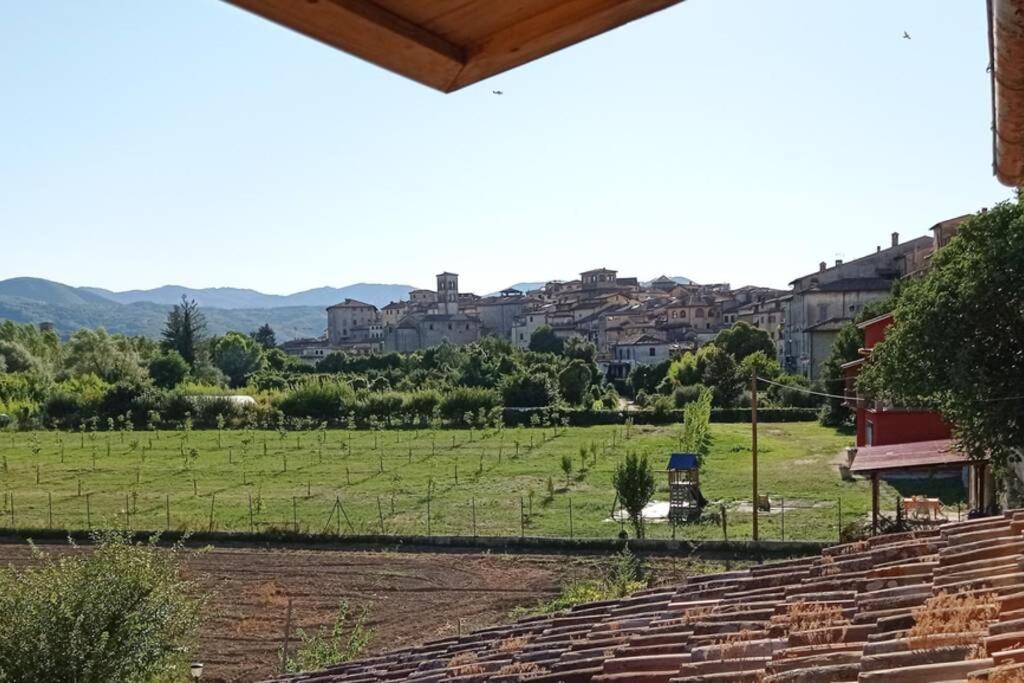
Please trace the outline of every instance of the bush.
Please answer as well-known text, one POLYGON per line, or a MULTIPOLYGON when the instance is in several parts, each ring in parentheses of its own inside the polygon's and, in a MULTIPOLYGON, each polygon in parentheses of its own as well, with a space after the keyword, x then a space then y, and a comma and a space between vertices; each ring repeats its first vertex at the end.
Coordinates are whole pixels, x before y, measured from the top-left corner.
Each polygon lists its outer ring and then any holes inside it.
POLYGON ((318 421, 337 421, 356 406, 356 395, 346 382, 335 381, 311 380, 298 386, 277 402, 277 408, 287 416, 301 418, 311 418, 318 421))
POLYGON ((403 410, 421 419, 431 419, 435 413, 439 408, 441 401, 441 396, 437 391, 431 390, 424 390, 408 394, 405 398, 403 410))
POLYGON ((196 598, 196 586, 179 579, 175 554, 155 548, 155 544, 132 544, 123 535, 109 534, 98 538, 99 543, 94 552, 63 556, 59 559, 38 553, 39 562, 25 568, 0 568, 0 663, 0 679, 7 681, 119 681, 140 683, 158 680, 182 680, 187 676, 188 652, 194 644, 202 598, 196 598))
POLYGON ((676 388, 672 396, 675 408, 682 408, 688 404, 698 399, 701 395, 701 393, 706 387, 701 384, 691 384, 676 388))
POLYGON ((329 630, 322 628, 311 635, 300 629, 298 635, 301 642, 294 656, 288 658, 285 667, 288 672, 297 672, 317 670, 358 658, 366 650, 373 632, 365 626, 366 610, 362 610, 351 625, 348 603, 342 602, 335 617, 334 622, 329 630))
POLYGON ((551 379, 546 375, 538 372, 533 374, 520 373, 507 377, 503 381, 501 387, 502 397, 505 405, 512 407, 541 407, 553 405, 558 399, 558 391, 551 379))
POLYGON ((464 424, 466 414, 478 415, 481 409, 488 413, 494 409, 501 407, 501 399, 497 392, 490 389, 466 387, 460 387, 451 390, 442 400, 439 407, 441 415, 444 419, 453 424, 464 424))

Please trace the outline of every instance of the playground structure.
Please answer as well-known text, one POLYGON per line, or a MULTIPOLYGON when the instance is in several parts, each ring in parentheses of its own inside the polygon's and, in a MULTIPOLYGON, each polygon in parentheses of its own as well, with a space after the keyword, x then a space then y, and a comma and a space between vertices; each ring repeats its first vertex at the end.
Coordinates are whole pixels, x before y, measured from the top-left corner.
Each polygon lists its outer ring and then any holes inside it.
POLYGON ((678 523, 696 521, 700 516, 703 509, 707 502, 700 490, 700 463, 697 455, 690 453, 674 453, 670 455, 667 468, 670 495, 669 520, 673 523, 678 523))

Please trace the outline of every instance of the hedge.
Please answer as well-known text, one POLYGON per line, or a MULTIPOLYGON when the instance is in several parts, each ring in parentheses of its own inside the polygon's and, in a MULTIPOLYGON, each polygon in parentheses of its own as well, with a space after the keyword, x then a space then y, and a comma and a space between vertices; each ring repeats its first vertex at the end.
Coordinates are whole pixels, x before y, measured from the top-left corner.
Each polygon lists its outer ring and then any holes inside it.
MULTIPOLYGON (((557 415, 559 420, 568 419, 570 426, 590 426, 623 424, 631 418, 634 424, 644 424, 655 425, 681 423, 683 419, 683 411, 679 409, 665 411, 649 410, 624 411, 618 410, 556 410, 549 408, 516 409, 504 408, 503 419, 506 426, 530 426, 532 415, 538 415, 543 423, 547 423, 552 415, 557 415)), ((766 422, 807 422, 816 421, 818 412, 817 408, 763 408, 758 411, 759 420, 766 422)), ((726 423, 749 423, 751 419, 751 408, 713 408, 711 414, 711 422, 726 423)))

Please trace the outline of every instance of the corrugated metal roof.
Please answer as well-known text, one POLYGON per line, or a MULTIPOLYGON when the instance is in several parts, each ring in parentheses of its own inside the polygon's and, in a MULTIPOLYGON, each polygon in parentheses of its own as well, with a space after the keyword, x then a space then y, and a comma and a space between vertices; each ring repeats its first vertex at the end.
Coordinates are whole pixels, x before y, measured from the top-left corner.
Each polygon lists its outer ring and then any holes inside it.
POLYGON ((858 448, 851 470, 854 473, 865 473, 911 469, 962 465, 970 462, 970 456, 956 448, 951 439, 858 448))

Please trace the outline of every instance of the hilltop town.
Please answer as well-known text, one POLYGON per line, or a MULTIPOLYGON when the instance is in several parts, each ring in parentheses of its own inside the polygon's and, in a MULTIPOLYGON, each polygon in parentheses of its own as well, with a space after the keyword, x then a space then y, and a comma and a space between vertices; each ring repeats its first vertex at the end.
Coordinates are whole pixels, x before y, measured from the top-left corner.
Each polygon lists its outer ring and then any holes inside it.
POLYGON ((887 246, 878 245, 868 254, 848 261, 820 262, 815 271, 793 278, 789 290, 749 285, 733 288, 727 283, 702 284, 680 281, 663 275, 649 282, 619 275, 617 270, 603 267, 583 272, 574 280, 551 281, 532 291, 508 289, 486 297, 460 290, 459 275, 447 272, 436 275, 436 290, 414 289, 407 300, 394 301, 381 308, 349 298, 327 308, 327 327, 324 336, 284 342, 283 351, 312 364, 335 352, 363 354, 422 350, 442 343, 467 344, 490 335, 527 349, 536 330, 547 327, 562 340, 580 336, 596 345, 598 363, 608 379, 625 379, 634 365, 656 364, 713 340, 720 331, 741 321, 766 332, 775 344, 777 361, 786 372, 816 379, 839 331, 870 302, 887 297, 894 281, 922 270, 933 252, 951 238, 966 215, 935 223, 926 235, 901 242, 899 232, 890 234, 887 246))

